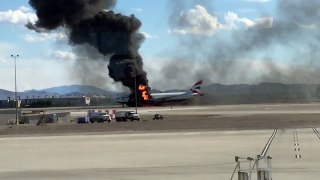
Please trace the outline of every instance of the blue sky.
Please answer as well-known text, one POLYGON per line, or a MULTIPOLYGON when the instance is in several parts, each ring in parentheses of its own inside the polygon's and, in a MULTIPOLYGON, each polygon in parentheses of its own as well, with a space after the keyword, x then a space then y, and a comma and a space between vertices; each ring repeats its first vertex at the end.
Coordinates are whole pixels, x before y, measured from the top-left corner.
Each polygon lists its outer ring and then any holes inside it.
MULTIPOLYGON (((176 56, 175 52, 179 51, 178 45, 181 39, 187 35, 196 36, 209 37, 206 39, 219 35, 219 38, 228 37, 233 30, 257 26, 261 21, 255 20, 261 18, 266 21, 277 16, 276 8, 276 0, 265 1, 263 0, 230 0, 226 1, 216 0, 209 1, 199 0, 185 0, 186 5, 179 13, 184 12, 186 16, 192 9, 198 12, 204 9, 210 15, 209 19, 213 21, 217 18, 218 27, 211 27, 211 29, 202 31, 193 27, 172 27, 169 22, 169 18, 172 11, 171 0, 158 0, 154 1, 146 0, 118 0, 115 11, 126 15, 134 14, 141 20, 143 24, 141 31, 146 35, 146 39, 141 48, 141 53, 145 60, 145 64, 146 70, 152 71, 149 78, 152 85, 157 86, 155 82, 159 80, 155 77, 160 70, 158 67, 168 63, 169 59, 176 56), (228 21, 227 16, 235 18, 232 23, 228 21)), ((66 37, 61 36, 62 30, 54 31, 49 34, 38 34, 29 30, 23 26, 24 21, 22 16, 29 14, 28 18, 35 18, 31 15, 35 13, 28 4, 28 0, 1 0, 0 7, 0 89, 14 90, 13 75, 13 64, 10 54, 18 54, 21 56, 18 61, 18 89, 21 91, 29 89, 39 89, 63 85, 78 84, 82 82, 78 79, 74 79, 68 74, 73 65, 76 64, 75 56, 72 52, 72 48, 67 43, 66 37), (17 11, 19 10, 23 12, 18 18, 23 19, 14 23, 15 16, 9 16, 11 11, 17 11)), ((111 89, 117 89, 120 85, 114 85, 110 79, 106 76, 106 84, 89 84, 111 89)), ((190 85, 195 78, 196 77, 189 77, 190 85)), ((182 82, 176 86, 185 86, 186 84, 182 82)))

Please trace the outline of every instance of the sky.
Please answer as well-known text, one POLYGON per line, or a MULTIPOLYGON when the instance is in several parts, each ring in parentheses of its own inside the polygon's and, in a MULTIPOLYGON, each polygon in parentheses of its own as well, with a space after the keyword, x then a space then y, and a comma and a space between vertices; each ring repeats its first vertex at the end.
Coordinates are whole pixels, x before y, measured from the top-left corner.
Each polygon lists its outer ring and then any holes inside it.
MULTIPOLYGON (((292 21, 291 17, 280 11, 287 8, 284 0, 230 0, 225 1, 217 0, 183 0, 179 1, 165 0, 118 0, 113 10, 118 13, 129 15, 133 14, 143 23, 140 32, 144 35, 145 40, 140 49, 140 53, 144 59, 144 68, 148 74, 149 82, 151 87, 163 90, 175 88, 185 88, 192 85, 195 80, 204 79, 208 82, 228 84, 239 83, 258 83, 264 81, 291 83, 319 83, 314 79, 318 64, 312 60, 317 57, 307 57, 307 61, 295 60, 298 56, 318 49, 317 42, 314 37, 318 36, 317 31, 318 25, 311 19, 318 15, 311 14, 310 21, 300 20, 296 16, 299 31, 290 32, 295 26, 286 26, 289 35, 285 35, 283 26, 278 24, 288 24, 292 21), (298 71, 302 76, 292 78, 292 74, 298 71), (297 38, 306 34, 304 41, 297 38), (296 45, 305 42, 305 47, 296 45), (257 35, 262 41, 257 43, 257 35), (250 46, 245 42, 251 42, 250 46), (302 70, 296 67, 303 67, 302 70)), ((48 32, 38 33, 30 30, 24 26, 27 22, 35 23, 38 19, 35 11, 29 5, 28 0, 1 0, 0 5, 0 89, 14 90, 14 61, 11 55, 20 55, 17 59, 17 77, 18 91, 34 89, 41 89, 58 86, 78 84, 93 85, 110 90, 119 90, 123 87, 108 77, 107 61, 97 64, 93 61, 86 63, 90 68, 77 68, 79 54, 74 51, 74 47, 69 44, 66 30, 62 28, 48 32), (76 76, 80 73, 91 76, 85 81, 76 76)), ((288 5, 299 9, 296 5, 304 5, 298 0, 288 5)), ((316 6, 320 4, 314 2, 316 6)))

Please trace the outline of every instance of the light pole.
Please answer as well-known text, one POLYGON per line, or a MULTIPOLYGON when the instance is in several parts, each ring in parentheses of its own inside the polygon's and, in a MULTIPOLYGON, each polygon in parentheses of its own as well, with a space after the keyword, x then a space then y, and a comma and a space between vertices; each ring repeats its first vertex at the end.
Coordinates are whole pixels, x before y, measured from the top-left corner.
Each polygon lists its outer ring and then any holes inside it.
POLYGON ((17 84, 16 69, 16 61, 19 56, 20 55, 12 55, 10 56, 14 59, 15 73, 15 110, 16 118, 15 122, 18 126, 19 125, 18 116, 18 108, 17 93, 17 84))
POLYGON ((135 72, 135 107, 136 115, 138 113, 137 110, 137 104, 138 106, 137 97, 137 77, 136 79, 137 75, 136 70, 135 72))

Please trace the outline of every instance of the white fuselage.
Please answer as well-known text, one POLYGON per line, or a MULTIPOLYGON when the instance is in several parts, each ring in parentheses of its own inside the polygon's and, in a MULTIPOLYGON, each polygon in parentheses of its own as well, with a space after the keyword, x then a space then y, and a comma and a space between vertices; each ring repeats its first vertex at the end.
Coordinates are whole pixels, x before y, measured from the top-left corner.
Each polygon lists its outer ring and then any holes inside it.
POLYGON ((151 95, 152 99, 156 101, 159 100, 163 99, 165 101, 181 101, 190 99, 192 97, 192 93, 186 92, 173 92, 171 93, 152 93, 151 95))
MULTIPOLYGON (((195 93, 192 93, 187 91, 185 92, 181 92, 163 93, 154 93, 150 94, 152 98, 150 100, 155 102, 166 103, 164 102, 178 101, 182 101, 191 99, 192 96, 199 95, 195 93)), ((129 100, 129 95, 124 95, 126 96, 117 97, 116 101, 118 102, 116 103, 124 104, 128 102, 129 100)))

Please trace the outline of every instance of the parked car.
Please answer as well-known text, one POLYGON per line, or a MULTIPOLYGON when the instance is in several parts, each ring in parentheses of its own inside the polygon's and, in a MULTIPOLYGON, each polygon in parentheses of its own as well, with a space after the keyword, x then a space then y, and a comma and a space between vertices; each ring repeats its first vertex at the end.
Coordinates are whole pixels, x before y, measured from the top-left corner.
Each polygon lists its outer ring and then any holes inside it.
POLYGON ((118 111, 117 113, 116 111, 115 118, 117 122, 130 120, 133 121, 135 120, 138 121, 140 120, 140 116, 136 113, 131 111, 118 111))
POLYGON ((97 122, 100 123, 107 122, 111 122, 111 118, 109 114, 100 112, 96 113, 91 113, 89 117, 91 123, 97 122))
POLYGON ((163 116, 160 114, 155 114, 153 118, 153 120, 163 120, 163 116))

